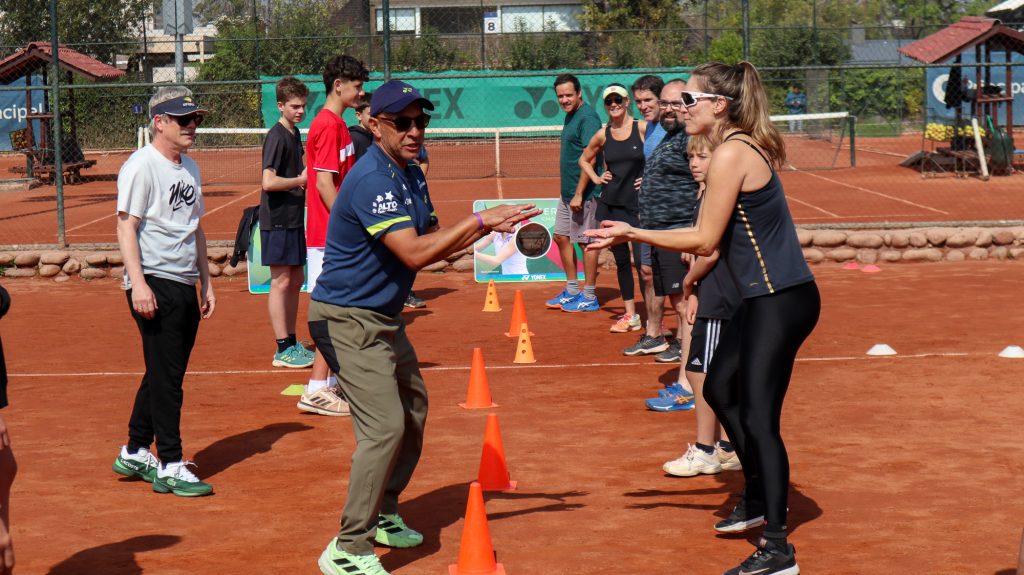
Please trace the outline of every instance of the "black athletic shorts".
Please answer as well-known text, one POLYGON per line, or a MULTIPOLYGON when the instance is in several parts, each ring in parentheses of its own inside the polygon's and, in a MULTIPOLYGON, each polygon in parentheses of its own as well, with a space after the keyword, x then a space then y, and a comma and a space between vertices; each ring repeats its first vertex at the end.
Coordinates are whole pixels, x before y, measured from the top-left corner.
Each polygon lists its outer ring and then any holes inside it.
POLYGON ((276 230, 260 230, 261 248, 261 261, 264 266, 302 266, 306 264, 306 257, 307 253, 304 230, 300 228, 291 228, 276 230))
POLYGON ((653 273, 653 288, 656 296, 665 296, 683 293, 683 281, 688 270, 688 266, 682 261, 680 252, 667 250, 657 247, 651 247, 651 265, 653 273))
POLYGON ((686 371, 698 373, 707 373, 719 340, 720 335, 729 320, 703 318, 697 317, 692 327, 690 339, 690 347, 685 366, 686 371))

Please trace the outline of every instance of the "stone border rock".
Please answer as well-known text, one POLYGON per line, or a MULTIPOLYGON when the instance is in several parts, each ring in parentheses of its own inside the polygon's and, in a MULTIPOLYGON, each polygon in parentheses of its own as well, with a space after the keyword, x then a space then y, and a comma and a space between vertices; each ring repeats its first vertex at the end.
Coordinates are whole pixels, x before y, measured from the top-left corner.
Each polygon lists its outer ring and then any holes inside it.
MULTIPOLYGON (((943 227, 868 231, 814 230, 798 228, 797 233, 806 260, 812 264, 856 261, 865 264, 907 262, 927 262, 977 260, 1024 260, 1024 226, 989 228, 976 227, 960 228, 943 227)), ((87 280, 111 278, 119 281, 123 273, 123 261, 118 251, 86 252, 68 251, 28 251, 0 253, 0 278, 42 277, 61 283, 75 276, 87 280)), ((207 252, 211 277, 230 277, 246 273, 247 267, 244 261, 235 266, 229 264, 230 249, 212 248, 207 252)), ((470 247, 424 268, 426 272, 473 271, 473 248, 470 247)), ((614 258, 606 249, 598 262, 605 269, 614 269, 614 258)))

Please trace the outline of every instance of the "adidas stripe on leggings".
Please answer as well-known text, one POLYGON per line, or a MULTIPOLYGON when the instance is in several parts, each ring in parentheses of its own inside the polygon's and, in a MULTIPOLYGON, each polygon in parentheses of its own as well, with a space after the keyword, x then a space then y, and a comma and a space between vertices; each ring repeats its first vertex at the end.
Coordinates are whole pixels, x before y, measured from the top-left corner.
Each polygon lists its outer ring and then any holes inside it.
POLYGON ((816 325, 820 310, 820 296, 815 282, 811 281, 771 294, 744 300, 722 333, 703 390, 704 396, 725 428, 741 460, 746 481, 747 502, 765 503, 766 536, 785 537, 789 475, 789 462, 780 431, 780 418, 797 351, 816 325))

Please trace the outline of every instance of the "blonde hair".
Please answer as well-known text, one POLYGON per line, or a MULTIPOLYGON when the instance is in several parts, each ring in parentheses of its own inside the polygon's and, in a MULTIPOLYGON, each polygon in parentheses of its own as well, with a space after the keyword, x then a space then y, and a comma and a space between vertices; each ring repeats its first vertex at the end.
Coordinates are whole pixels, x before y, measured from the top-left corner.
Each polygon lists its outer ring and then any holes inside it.
POLYGON ((732 98, 727 103, 727 112, 728 126, 720 123, 712 135, 712 139, 717 142, 721 142, 728 127, 734 127, 749 133, 753 141, 761 148, 776 167, 780 167, 785 163, 786 155, 784 143, 780 134, 770 119, 770 110, 763 83, 757 70, 750 62, 742 61, 732 66, 717 62, 702 64, 693 70, 691 77, 698 77, 706 91, 732 98))
MULTIPOLYGON (((173 99, 184 97, 190 97, 193 95, 191 90, 183 86, 161 86, 149 100, 149 109, 151 114, 153 108, 160 104, 173 99)), ((156 135, 155 122, 155 118, 151 118, 148 129, 151 140, 155 139, 156 135)))
POLYGON ((687 151, 690 156, 694 155, 706 150, 709 152, 713 152, 716 147, 709 135, 703 134, 698 134, 689 136, 687 151))

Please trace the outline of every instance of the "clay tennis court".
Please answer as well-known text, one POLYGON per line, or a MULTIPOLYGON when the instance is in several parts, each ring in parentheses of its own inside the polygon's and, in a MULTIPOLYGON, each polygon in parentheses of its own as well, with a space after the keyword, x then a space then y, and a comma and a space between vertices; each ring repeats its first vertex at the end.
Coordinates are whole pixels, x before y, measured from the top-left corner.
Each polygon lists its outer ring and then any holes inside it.
MULTIPOLYGON (((270 336, 263 297, 248 295, 243 278, 217 278, 217 314, 202 326, 187 378, 182 427, 186 452, 216 489, 214 496, 192 500, 151 493, 149 484, 121 479, 109 467, 125 436, 128 413, 143 365, 136 331, 116 281, 3 280, 13 297, 11 313, 0 322, 11 373, 11 407, 4 411, 20 466, 11 503, 19 573, 58 575, 105 574, 317 573, 316 558, 337 527, 354 442, 349 419, 301 415, 281 389, 304 380, 306 373, 269 368, 270 336)), ((482 314, 484 290, 467 274, 420 274, 416 288, 429 307, 404 313, 432 397, 423 458, 402 503, 401 514, 427 537, 420 549, 386 551, 382 563, 397 575, 442 574, 457 558, 469 483, 476 475, 487 411, 498 414, 515 492, 485 494, 490 530, 497 557, 511 575, 721 573, 753 551, 745 537, 717 537, 711 527, 732 505, 743 480, 739 471, 687 479, 665 476, 660 464, 679 455, 694 438, 693 412, 646 412, 641 402, 674 377, 677 367, 620 355, 633 336, 607 333, 610 318, 618 309, 612 272, 600 275, 601 313, 571 315, 541 309, 553 285, 500 285, 502 313, 482 314), (514 286, 523 289, 537 364, 513 366, 514 341, 506 337, 514 286), (463 411, 472 347, 482 347, 496 409, 463 411)), ((791 528, 802 572, 852 575, 904 573, 1009 575, 1014 573, 1024 514, 1023 361, 996 357, 1004 346, 1023 343, 1019 263, 987 261, 887 266, 874 275, 823 264, 814 267, 823 295, 822 319, 798 359, 782 422, 792 463, 791 528), (896 357, 867 357, 864 351, 882 341, 900 352, 896 357)))
MULTIPOLYGON (((873 225, 880 228, 890 222, 1024 221, 1024 202, 1019 200, 1024 174, 992 178, 986 183, 975 177, 959 178, 947 173, 923 180, 919 171, 898 166, 903 159, 922 148, 921 136, 911 134, 896 138, 857 138, 857 167, 849 167, 849 149, 800 137, 785 138, 793 165, 822 166, 836 155, 836 170, 783 170, 782 177, 795 221, 799 225, 873 225)), ((558 192, 558 142, 544 144, 516 143, 503 144, 501 178, 492 177, 496 169, 493 144, 485 143, 473 146, 429 142, 432 161, 431 194, 441 216, 466 213, 473 199, 555 197, 558 192)), ((202 170, 207 214, 203 222, 209 240, 232 241, 243 208, 259 203, 259 152, 255 149, 231 149, 194 153, 202 170)), ((129 152, 88 153, 98 164, 85 172, 90 182, 64 187, 66 241, 72 245, 115 243, 116 174, 129 152)), ((55 186, 47 185, 24 192, 0 193, 0 246, 58 243, 55 186)), ((19 155, 0 156, 0 173, 22 160, 19 155)))

